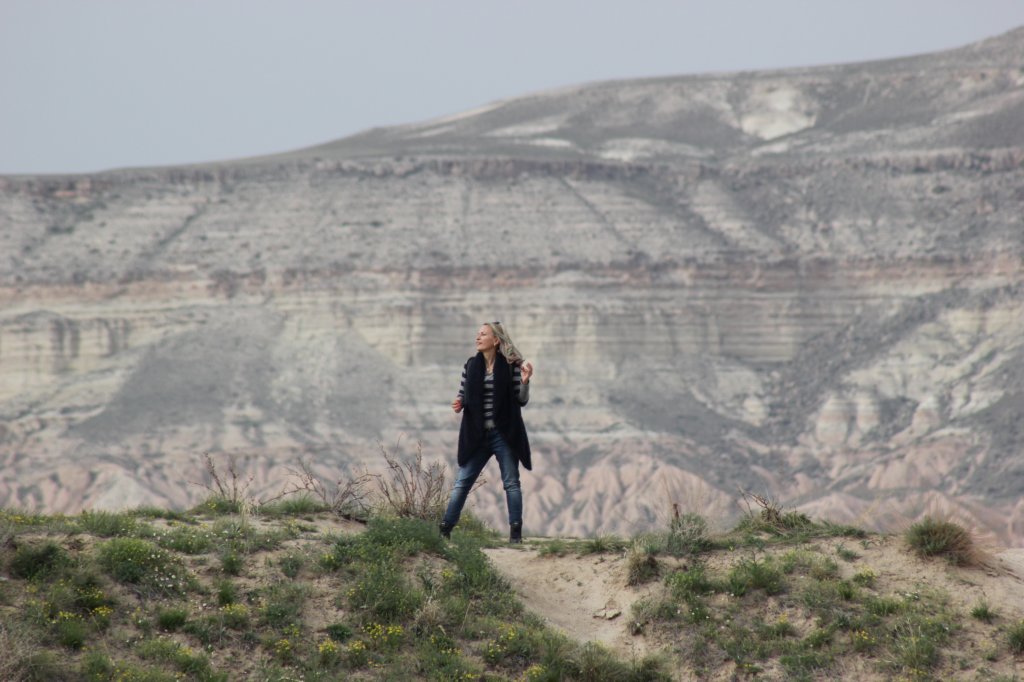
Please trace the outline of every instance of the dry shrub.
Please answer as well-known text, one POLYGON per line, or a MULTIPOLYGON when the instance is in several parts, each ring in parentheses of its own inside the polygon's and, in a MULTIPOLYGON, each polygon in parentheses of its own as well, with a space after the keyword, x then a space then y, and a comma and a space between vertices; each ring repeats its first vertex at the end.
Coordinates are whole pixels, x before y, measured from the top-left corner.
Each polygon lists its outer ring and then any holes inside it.
POLYGON ((276 494, 265 497, 257 497, 249 491, 254 478, 253 474, 244 476, 240 473, 236 456, 230 454, 223 470, 216 464, 209 453, 204 453, 203 460, 209 481, 192 483, 209 491, 212 495, 208 505, 224 512, 245 514, 257 513, 266 505, 296 494, 311 496, 332 512, 349 519, 365 519, 369 510, 367 486, 374 477, 366 473, 349 478, 326 482, 314 472, 310 463, 300 459, 298 466, 288 468, 291 477, 276 494))
POLYGON ((209 453, 205 452, 203 456, 204 467, 209 478, 208 482, 192 482, 192 484, 208 490, 219 504, 220 510, 238 513, 250 511, 260 503, 249 493, 249 489, 254 479, 254 475, 250 474, 244 477, 239 472, 236 456, 232 454, 227 457, 226 471, 222 472, 218 467, 209 453))
POLYGON ((326 483, 313 472, 310 464, 300 460, 299 468, 288 468, 295 480, 291 481, 278 497, 299 493, 312 495, 335 514, 348 519, 365 519, 369 512, 367 485, 373 477, 367 473, 348 478, 326 483))
POLYGON ((634 540, 626 555, 627 577, 627 585, 634 586, 642 585, 655 579, 660 575, 660 565, 656 557, 659 543, 658 538, 651 536, 641 536, 634 540))
POLYGON ((781 535, 797 530, 804 529, 814 525, 810 518, 802 513, 794 511, 785 511, 780 503, 766 496, 746 491, 741 491, 742 498, 747 510, 746 518, 739 524, 746 529, 781 535))
POLYGON ((403 460, 389 452, 383 443, 379 443, 380 451, 387 465, 387 473, 374 475, 376 481, 380 504, 384 512, 401 517, 435 520, 441 516, 447 501, 449 491, 446 482, 446 466, 438 462, 427 464, 423 460, 422 443, 417 443, 415 456, 403 460))
POLYGON ((905 535, 906 540, 910 546, 920 557, 942 557, 956 566, 977 566, 982 564, 985 557, 969 530, 951 520, 928 516, 910 526, 905 535))
POLYGON ((38 648, 33 638, 27 633, 15 628, 13 624, 0 621, 0 665, 0 680, 18 681, 27 679, 32 666, 31 662, 34 654, 38 652, 38 648))
MULTIPOLYGON (((299 494, 313 497, 334 513, 349 519, 365 520, 373 507, 384 514, 406 518, 435 520, 441 516, 448 499, 447 467, 440 462, 425 463, 421 443, 417 443, 415 455, 403 458, 389 451, 382 443, 378 443, 380 451, 386 465, 385 473, 363 473, 350 478, 327 482, 313 471, 311 464, 301 460, 297 467, 287 468, 291 476, 276 495, 259 499, 248 491, 255 477, 241 475, 235 456, 228 456, 226 468, 222 471, 208 453, 204 453, 204 465, 209 481, 194 483, 212 493, 208 506, 217 506, 220 511, 245 514, 259 512, 261 507, 291 495, 299 494)), ((486 482, 482 476, 476 483, 474 490, 486 482)))
POLYGON ((706 519, 699 514, 691 512, 681 513, 679 505, 673 503, 673 516, 669 525, 669 530, 665 539, 665 550, 667 554, 674 556, 683 556, 697 554, 710 548, 712 544, 706 519))

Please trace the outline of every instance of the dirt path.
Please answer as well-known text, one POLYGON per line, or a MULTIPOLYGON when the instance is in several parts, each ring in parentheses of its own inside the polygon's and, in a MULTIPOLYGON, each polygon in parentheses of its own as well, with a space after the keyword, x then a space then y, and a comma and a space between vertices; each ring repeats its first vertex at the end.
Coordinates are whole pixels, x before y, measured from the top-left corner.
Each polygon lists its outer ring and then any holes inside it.
POLYGON ((500 573, 510 581, 516 593, 528 609, 568 636, 582 642, 595 641, 625 657, 642 656, 648 652, 648 644, 644 637, 630 635, 629 628, 632 605, 639 599, 660 590, 658 582, 636 588, 627 586, 625 559, 621 555, 555 556, 540 556, 535 547, 490 549, 485 551, 500 573))
MULTIPOLYGON (((625 658, 641 657, 658 649, 661 643, 630 634, 631 609, 636 600, 663 590, 660 580, 637 588, 626 586, 626 561, 623 555, 540 556, 537 546, 484 550, 499 571, 508 579, 528 610, 541 617, 552 626, 580 642, 596 641, 625 658)), ((877 539, 864 547, 857 547, 860 558, 854 563, 838 561, 843 578, 850 578, 855 571, 869 567, 879 575, 879 593, 908 592, 926 586, 939 589, 949 595, 949 606, 962 616, 960 621, 967 632, 969 645, 982 660, 982 648, 991 636, 991 628, 967 616, 975 605, 983 601, 995 608, 1003 623, 1019 622, 1024 616, 1024 549, 1001 550, 993 554, 988 566, 974 569, 956 569, 939 560, 921 561, 908 550, 899 538, 877 539)), ((739 557, 735 553, 707 557, 710 566, 723 571, 739 557)), ((828 556, 835 556, 843 541, 823 540, 809 545, 828 556)), ((883 679, 865 672, 865 679, 883 679)))

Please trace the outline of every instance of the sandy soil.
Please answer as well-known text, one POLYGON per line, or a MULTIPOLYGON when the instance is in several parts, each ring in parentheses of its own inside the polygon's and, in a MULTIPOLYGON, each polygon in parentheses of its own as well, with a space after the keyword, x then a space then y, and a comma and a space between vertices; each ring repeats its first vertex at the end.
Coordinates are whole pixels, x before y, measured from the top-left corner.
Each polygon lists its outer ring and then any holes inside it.
MULTIPOLYGON (((628 658, 659 650, 664 643, 649 640, 643 635, 630 635, 631 607, 640 598, 663 589, 659 581, 637 588, 627 586, 625 560, 623 555, 583 556, 540 556, 537 544, 522 547, 485 550, 496 567, 511 583, 527 608, 552 626, 578 641, 595 641, 628 658)), ((992 553, 981 568, 955 568, 940 560, 922 560, 913 555, 899 537, 883 536, 865 542, 834 539, 817 541, 804 546, 835 558, 840 545, 860 555, 853 561, 836 560, 845 579, 868 567, 878 575, 875 590, 878 594, 911 593, 927 589, 936 589, 949 596, 950 606, 963 627, 962 648, 954 654, 972 662, 982 662, 999 674, 1013 675, 1018 662, 1004 656, 1000 661, 986 662, 985 653, 993 650, 993 626, 981 623, 968 615, 979 602, 985 601, 998 613, 997 625, 1012 624, 1024 619, 1024 549, 1000 550, 992 553)), ((709 568, 724 570, 741 558, 740 551, 714 553, 706 557, 709 568)), ((851 679, 885 679, 862 661, 848 661, 859 669, 843 671, 851 679)), ((791 618, 800 630, 811 630, 813 622, 791 618)), ((786 552, 790 546, 767 552, 786 552)))
POLYGON ((650 651, 647 638, 632 636, 629 631, 631 609, 636 600, 660 591, 660 585, 656 582, 637 587, 628 586, 625 555, 553 556, 539 556, 535 545, 523 548, 500 548, 484 550, 500 573, 510 581, 516 593, 528 609, 567 635, 582 642, 594 641, 626 656, 642 656, 650 651))

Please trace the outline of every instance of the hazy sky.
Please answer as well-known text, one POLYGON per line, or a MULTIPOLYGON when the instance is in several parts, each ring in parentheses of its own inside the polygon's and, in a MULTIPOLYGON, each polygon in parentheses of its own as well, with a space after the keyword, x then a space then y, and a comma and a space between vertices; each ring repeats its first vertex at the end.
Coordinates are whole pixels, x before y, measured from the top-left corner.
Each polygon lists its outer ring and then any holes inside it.
POLYGON ((956 47, 1024 25, 1024 0, 696 0, 678 1, 528 0, 497 2, 482 0, 334 0, 0 0, 0 173, 84 172, 118 167, 188 163, 284 151, 336 139, 370 127, 418 121, 471 108, 492 101, 559 86, 605 79, 784 67, 867 60, 956 47))

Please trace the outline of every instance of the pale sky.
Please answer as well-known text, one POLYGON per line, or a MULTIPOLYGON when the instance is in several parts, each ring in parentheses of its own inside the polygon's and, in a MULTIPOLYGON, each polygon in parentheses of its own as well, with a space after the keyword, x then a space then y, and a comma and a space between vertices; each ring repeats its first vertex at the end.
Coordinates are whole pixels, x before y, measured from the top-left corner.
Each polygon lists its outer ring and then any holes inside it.
POLYGON ((337 139, 371 127, 421 121, 540 90, 599 80, 853 62, 948 49, 1024 26, 1023 0, 689 0, 519 0, 361 0, 0 0, 0 173, 62 173, 210 161, 285 151, 337 139))

